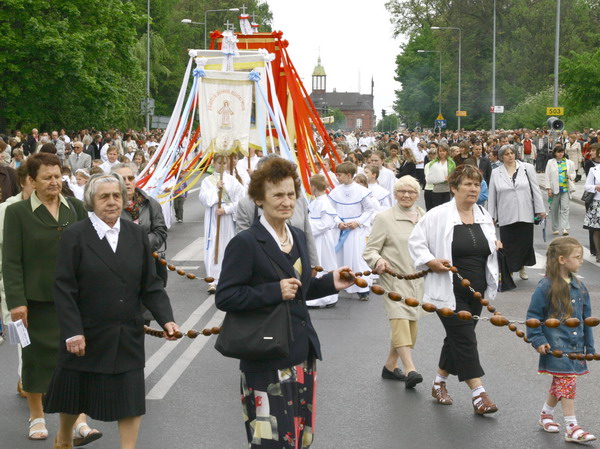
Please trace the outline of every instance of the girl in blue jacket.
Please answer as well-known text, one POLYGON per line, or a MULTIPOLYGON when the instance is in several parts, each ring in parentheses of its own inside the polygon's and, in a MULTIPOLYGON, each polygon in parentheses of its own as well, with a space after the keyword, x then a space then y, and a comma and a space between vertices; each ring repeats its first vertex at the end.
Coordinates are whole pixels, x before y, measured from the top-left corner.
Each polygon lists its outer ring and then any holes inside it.
POLYGON ((566 429, 565 440, 569 442, 582 443, 596 440, 595 436, 583 430, 577 423, 574 404, 577 376, 589 373, 585 360, 572 360, 566 357, 556 358, 550 352, 557 349, 566 353, 580 353, 591 354, 595 353, 592 329, 584 324, 584 319, 590 316, 591 310, 589 293, 582 281, 574 275, 583 263, 583 248, 575 238, 563 237, 554 240, 549 246, 547 252, 546 275, 539 283, 532 297, 526 318, 536 318, 543 322, 549 318, 556 318, 562 321, 573 316, 581 321, 575 329, 562 324, 555 328, 544 326, 527 329, 527 338, 540 355, 538 372, 553 375, 548 397, 542 409, 539 424, 546 432, 559 433, 559 425, 554 420, 554 408, 561 400, 566 429))

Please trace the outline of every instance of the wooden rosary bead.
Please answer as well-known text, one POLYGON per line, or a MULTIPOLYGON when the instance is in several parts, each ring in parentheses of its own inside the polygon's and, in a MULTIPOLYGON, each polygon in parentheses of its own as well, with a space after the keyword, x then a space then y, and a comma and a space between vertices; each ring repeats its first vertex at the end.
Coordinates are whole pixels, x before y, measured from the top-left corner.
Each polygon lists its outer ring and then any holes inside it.
POLYGON ((385 290, 379 285, 373 285, 371 288, 371 290, 374 294, 379 295, 383 295, 385 292, 385 290))
POLYGON ((472 314, 468 311, 464 310, 460 310, 462 311, 457 312, 457 316, 460 320, 464 320, 467 321, 472 319, 472 314))
POLYGON ((489 300, 484 298, 480 299, 480 304, 484 306, 484 307, 489 305, 489 300))
POLYGON ((461 285, 466 288, 468 288, 471 284, 471 282, 467 279, 465 278, 461 280, 461 285))
POLYGON ((454 310, 448 307, 444 307, 438 310, 439 314, 445 317, 450 317, 454 315, 454 310))
POLYGON ((165 259, 159 259, 159 263, 164 266, 168 265, 167 264, 167 260, 165 259))
POLYGON ((509 324, 509 322, 507 318, 501 315, 495 315, 490 318, 490 322, 495 326, 501 327, 509 324))
POLYGON ((363 273, 361 272, 356 272, 354 273, 355 277, 362 277, 363 275, 363 273))
POLYGON ((314 267, 314 270, 319 273, 323 271, 325 269, 321 266, 318 265, 314 267))
POLYGON ((597 317, 587 317, 589 318, 585 318, 584 323, 587 326, 594 327, 599 325, 600 323, 600 319, 597 317))
POLYGON ((493 306, 489 305, 488 304, 487 309, 490 313, 494 313, 496 310, 497 309, 493 306))
POLYGON ((550 328, 557 328, 559 325, 560 327, 560 322, 558 319, 554 318, 550 318, 546 320, 545 319, 544 325, 550 328))
POLYGON ((438 309, 437 308, 434 304, 430 303, 425 303, 421 305, 423 309, 424 310, 428 312, 434 312, 438 309))
POLYGON ((399 301, 403 298, 402 297, 399 293, 395 292, 389 292, 387 297, 393 301, 399 301))
POLYGON ((600 360, 600 354, 598 353, 594 353, 593 355, 593 359, 596 361, 600 360))
POLYGON ((366 271, 364 271, 363 274, 365 276, 370 276, 372 272, 368 270, 366 271))
POLYGON ((458 272, 458 268, 456 266, 452 266, 451 268, 450 266, 450 271, 454 273, 457 273, 458 272))
POLYGON ((158 259, 160 257, 158 251, 157 253, 156 251, 152 253, 152 257, 156 259, 158 259))
POLYGON ((530 343, 530 342, 525 334, 523 337, 522 337, 525 343, 530 343))
POLYGON ((568 356, 569 359, 572 360, 576 360, 577 358, 577 354, 573 353, 569 353, 568 356))
POLYGON ((189 273, 186 275, 188 279, 192 279, 192 280, 197 278, 195 274, 191 273, 189 273))
POLYGON ((520 330, 517 330, 516 333, 517 337, 522 338, 526 335, 525 334, 524 331, 520 330))
POLYGON ((559 358, 563 357, 563 351, 556 349, 557 350, 553 350, 551 353, 554 357, 559 358))
POLYGON ((540 320, 532 318, 527 320, 526 321, 525 323, 527 327, 532 328, 539 328, 541 325, 542 324, 540 320))
POLYGON ((418 300, 414 298, 405 298, 404 303, 405 301, 405 304, 411 307, 416 307, 420 304, 418 300))
POLYGON ((514 323, 510 323, 508 326, 509 330, 513 332, 516 332, 517 331, 517 327, 514 323))
POLYGON ((178 269, 176 270, 177 274, 182 276, 186 275, 186 272, 185 271, 181 269, 178 269))
POLYGON ((212 334, 214 335, 219 334, 219 333, 221 329, 220 327, 215 326, 210 329, 211 333, 212 334))
POLYGON ((590 361, 594 360, 594 355, 592 354, 585 354, 585 360, 590 361))
POLYGON ((475 291, 473 294, 474 299, 479 300, 481 300, 482 296, 483 295, 479 292, 475 291))
POLYGON ((187 333, 188 338, 192 338, 192 339, 197 337, 197 336, 201 333, 196 330, 192 329, 190 329, 187 333))
POLYGON ((203 279, 206 283, 213 283, 215 279, 212 277, 207 277, 203 279))
POLYGON ((170 271, 175 271, 176 269, 176 267, 174 265, 170 264, 168 264, 167 267, 170 271))
POLYGON ((211 335, 211 331, 208 329, 204 329, 203 328, 202 333, 205 336, 209 336, 211 335))
POLYGON ((361 288, 364 288, 368 286, 368 282, 363 278, 357 278, 354 280, 354 284, 361 288))
POLYGON ((354 279, 354 277, 350 272, 350 271, 345 270, 340 272, 340 277, 344 280, 349 281, 354 279))
POLYGON ((181 339, 182 338, 184 334, 182 332, 178 331, 177 330, 174 334, 174 335, 177 339, 181 339))
POLYGON ((584 354, 576 354, 576 358, 581 361, 585 360, 585 356, 587 355, 584 354))
POLYGON ((574 328, 579 326, 580 325, 580 321, 579 319, 575 317, 572 317, 565 320, 564 323, 567 327, 574 328))

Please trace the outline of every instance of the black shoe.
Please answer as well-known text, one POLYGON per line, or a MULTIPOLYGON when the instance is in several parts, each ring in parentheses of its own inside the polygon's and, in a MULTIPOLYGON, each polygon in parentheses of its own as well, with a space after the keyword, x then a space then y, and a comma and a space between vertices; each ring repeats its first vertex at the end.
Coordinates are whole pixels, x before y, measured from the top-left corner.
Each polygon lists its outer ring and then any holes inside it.
POLYGON ((381 377, 385 379, 391 380, 404 381, 408 378, 406 376, 399 368, 395 368, 394 371, 391 371, 384 366, 382 372, 381 377))
POLYGON ((405 386, 407 389, 410 388, 414 388, 415 386, 423 381, 423 379, 422 375, 415 371, 410 371, 406 376, 406 381, 405 386))
POLYGON ((360 302, 361 301, 369 301, 369 294, 368 292, 366 293, 360 293, 358 294, 360 302))
POLYGON ((335 308, 337 303, 338 302, 334 303, 333 303, 325 305, 325 308, 335 308))

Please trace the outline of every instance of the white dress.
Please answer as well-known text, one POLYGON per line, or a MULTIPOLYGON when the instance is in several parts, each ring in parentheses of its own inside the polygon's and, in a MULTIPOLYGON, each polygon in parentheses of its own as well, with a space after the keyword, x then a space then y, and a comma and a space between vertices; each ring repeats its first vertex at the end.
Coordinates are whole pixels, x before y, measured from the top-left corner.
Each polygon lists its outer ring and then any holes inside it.
MULTIPOLYGON (((316 250, 320 264, 324 268, 323 272, 317 274, 317 277, 323 276, 327 271, 336 269, 338 265, 335 249, 336 242, 335 237, 337 234, 336 229, 340 221, 332 204, 327 195, 322 195, 311 202, 308 207, 310 224, 315 243, 316 250)), ((306 301, 307 306, 323 306, 336 303, 338 299, 338 293, 313 300, 306 301)))
MULTIPOLYGON (((356 221, 361 225, 347 233, 338 232, 340 239, 347 235, 343 244, 336 242, 338 266, 349 266, 353 271, 362 272, 370 269, 362 257, 369 231, 370 221, 374 211, 373 205, 370 200, 372 194, 368 189, 353 182, 349 185, 341 184, 332 190, 329 196, 341 221, 346 222, 356 221)), ((367 293, 371 284, 371 278, 364 276, 368 283, 367 287, 363 288, 353 285, 345 290, 349 293, 367 293)))
POLYGON ((204 223, 204 262, 207 276, 215 279, 214 283, 216 284, 220 276, 222 262, 225 249, 230 240, 235 236, 235 211, 238 201, 246 195, 245 189, 236 178, 227 173, 223 173, 223 181, 224 185, 222 196, 221 207, 225 210, 225 214, 221 215, 219 227, 218 257, 215 264, 215 257, 217 226, 218 191, 217 183, 220 179, 220 173, 215 173, 202 180, 199 196, 200 202, 205 208, 204 223))

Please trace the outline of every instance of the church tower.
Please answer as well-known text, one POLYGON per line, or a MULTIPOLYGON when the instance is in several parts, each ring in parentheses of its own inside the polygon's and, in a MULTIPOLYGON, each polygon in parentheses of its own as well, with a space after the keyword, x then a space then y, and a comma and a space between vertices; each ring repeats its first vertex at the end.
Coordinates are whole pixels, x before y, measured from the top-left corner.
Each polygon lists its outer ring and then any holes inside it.
POLYGON ((317 64, 314 69, 312 75, 312 93, 326 93, 326 78, 327 76, 324 68, 321 64, 321 59, 319 55, 317 64))

